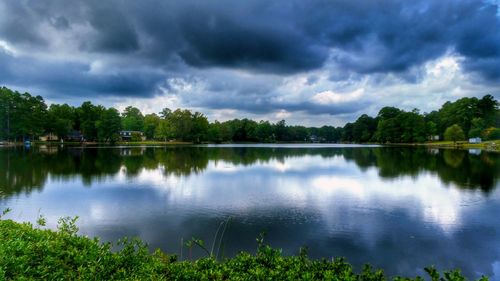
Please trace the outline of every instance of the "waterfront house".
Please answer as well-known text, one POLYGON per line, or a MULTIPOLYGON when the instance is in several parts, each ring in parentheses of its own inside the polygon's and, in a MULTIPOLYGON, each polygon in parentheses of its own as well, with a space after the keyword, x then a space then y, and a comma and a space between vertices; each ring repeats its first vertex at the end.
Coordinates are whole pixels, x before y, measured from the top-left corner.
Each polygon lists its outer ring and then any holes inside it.
POLYGON ((123 141, 132 141, 132 140, 135 136, 136 138, 135 140, 143 141, 146 140, 146 137, 145 137, 143 132, 139 131, 120 131, 120 139, 123 141))
POLYGON ((477 137, 473 138, 469 138, 469 143, 474 144, 478 144, 482 142, 482 139, 480 137, 477 137))
POLYGON ((39 140, 44 141, 58 141, 59 139, 55 134, 49 133, 45 135, 39 137, 39 140))

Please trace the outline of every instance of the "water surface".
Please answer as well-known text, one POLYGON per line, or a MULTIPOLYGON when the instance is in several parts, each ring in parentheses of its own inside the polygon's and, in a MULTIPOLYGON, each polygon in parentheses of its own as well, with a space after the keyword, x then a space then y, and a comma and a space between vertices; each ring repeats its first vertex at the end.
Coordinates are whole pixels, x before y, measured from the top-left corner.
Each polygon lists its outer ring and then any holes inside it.
MULTIPOLYGON (((262 230, 267 232, 266 240, 271 246, 283 248, 284 254, 297 254, 300 246, 307 246, 312 258, 344 256, 359 269, 365 262, 382 268, 390 275, 400 274, 409 275, 423 274, 422 268, 433 264, 440 268, 460 268, 470 278, 486 274, 500 281, 500 192, 498 180, 500 168, 500 155, 476 150, 441 150, 424 148, 322 145, 224 145, 220 146, 158 147, 77 147, 37 146, 29 148, 0 148, 0 209, 11 207, 10 218, 20 221, 35 221, 39 213, 48 219, 48 227, 55 228, 58 217, 79 215, 80 234, 100 237, 106 241, 115 241, 122 236, 139 236, 153 248, 159 247, 170 253, 180 253, 181 241, 194 237, 204 239, 210 246, 219 224, 230 217, 231 222, 224 236, 222 251, 225 256, 234 256, 239 250, 256 251, 255 239, 262 230)), ((200 251, 194 251, 193 256, 203 255, 200 251)))

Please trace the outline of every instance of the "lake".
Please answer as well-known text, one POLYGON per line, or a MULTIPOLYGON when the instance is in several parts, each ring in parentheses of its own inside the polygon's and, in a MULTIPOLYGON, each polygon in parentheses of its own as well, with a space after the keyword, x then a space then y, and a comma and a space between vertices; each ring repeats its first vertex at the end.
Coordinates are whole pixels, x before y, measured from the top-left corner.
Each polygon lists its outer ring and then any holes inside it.
MULTIPOLYGON (((422 275, 424 266, 435 265, 440 269, 460 268, 470 278, 486 274, 500 281, 500 154, 476 150, 450 150, 419 147, 391 147, 319 144, 315 145, 232 145, 145 147, 97 147, 45 146, 0 148, 0 210, 10 207, 13 211, 6 217, 19 221, 35 221, 40 213, 47 218, 47 227, 55 229, 59 218, 65 216, 79 216, 78 224, 81 234, 100 237, 104 241, 115 241, 124 236, 138 236, 154 248, 160 248, 169 253, 180 254, 182 242, 194 237, 202 239, 210 246, 221 222, 230 220, 219 253, 229 258, 241 250, 256 252, 256 238, 263 230, 267 233, 265 241, 274 247, 282 248, 285 254, 297 254, 301 246, 307 246, 309 255, 314 258, 343 256, 359 270, 364 263, 369 263, 389 274, 422 275)), ((203 256, 202 250, 194 249, 191 257, 203 256)), ((183 248, 183 259, 189 258, 188 249, 183 248)))

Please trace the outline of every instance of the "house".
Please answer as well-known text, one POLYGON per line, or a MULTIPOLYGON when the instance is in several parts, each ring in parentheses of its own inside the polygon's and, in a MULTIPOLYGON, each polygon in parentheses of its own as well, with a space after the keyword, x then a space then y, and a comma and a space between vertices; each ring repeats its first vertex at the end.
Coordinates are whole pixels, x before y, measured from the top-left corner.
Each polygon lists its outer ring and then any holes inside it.
POLYGON ((66 139, 70 141, 84 141, 84 138, 80 131, 76 130, 72 130, 67 136, 66 139))
POLYGON ((472 144, 478 144, 482 142, 482 139, 480 137, 476 137, 474 138, 469 138, 469 141, 468 142, 472 144))
POLYGON ((47 134, 39 137, 40 142, 41 141, 57 141, 60 139, 57 136, 51 133, 49 133, 47 134))
POLYGON ((429 137, 429 141, 439 141, 440 137, 439 139, 439 135, 432 135, 430 136, 429 137))
POLYGON ((146 137, 145 137, 143 132, 139 131, 120 131, 120 139, 123 141, 132 141, 134 137, 135 137, 134 141, 138 141, 136 140, 142 141, 146 140, 146 137))
MULTIPOLYGON (((84 138, 80 131, 76 130, 73 130, 67 134, 63 139, 64 140, 77 142, 82 141, 84 141, 84 138)), ((59 137, 52 133, 48 133, 48 134, 40 136, 39 139, 41 141, 59 141, 60 139, 59 137)))

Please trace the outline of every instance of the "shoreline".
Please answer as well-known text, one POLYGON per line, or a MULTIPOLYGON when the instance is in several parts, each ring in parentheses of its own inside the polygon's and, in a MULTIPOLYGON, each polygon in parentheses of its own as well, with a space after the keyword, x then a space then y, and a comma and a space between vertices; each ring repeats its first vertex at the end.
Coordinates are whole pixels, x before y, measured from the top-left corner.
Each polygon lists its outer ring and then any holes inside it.
POLYGON ((477 144, 473 143, 469 143, 466 141, 459 141, 455 143, 451 141, 426 142, 424 143, 397 143, 385 144, 383 145, 400 146, 421 146, 433 148, 459 149, 479 149, 492 152, 500 152, 500 140, 495 140, 491 141, 486 141, 477 144))
MULTIPOLYGON (((459 149, 479 149, 492 152, 500 152, 500 140, 495 140, 491 141, 486 141, 476 144, 465 141, 459 141, 455 143, 451 141, 443 141, 419 143, 375 143, 371 142, 365 143, 324 143, 302 142, 274 142, 270 143, 264 142, 232 142, 216 143, 208 142, 198 143, 183 141, 146 141, 128 142, 120 141, 113 144, 101 142, 76 142, 68 141, 63 143, 51 141, 34 141, 30 143, 33 145, 50 145, 54 146, 58 145, 81 146, 123 146, 159 145, 162 146, 203 145, 208 144, 212 145, 237 144, 312 144, 348 144, 371 145, 394 146, 398 146, 411 147, 420 146, 434 148, 459 149)), ((0 147, 8 147, 25 145, 23 142, 1 142, 0 147)))

